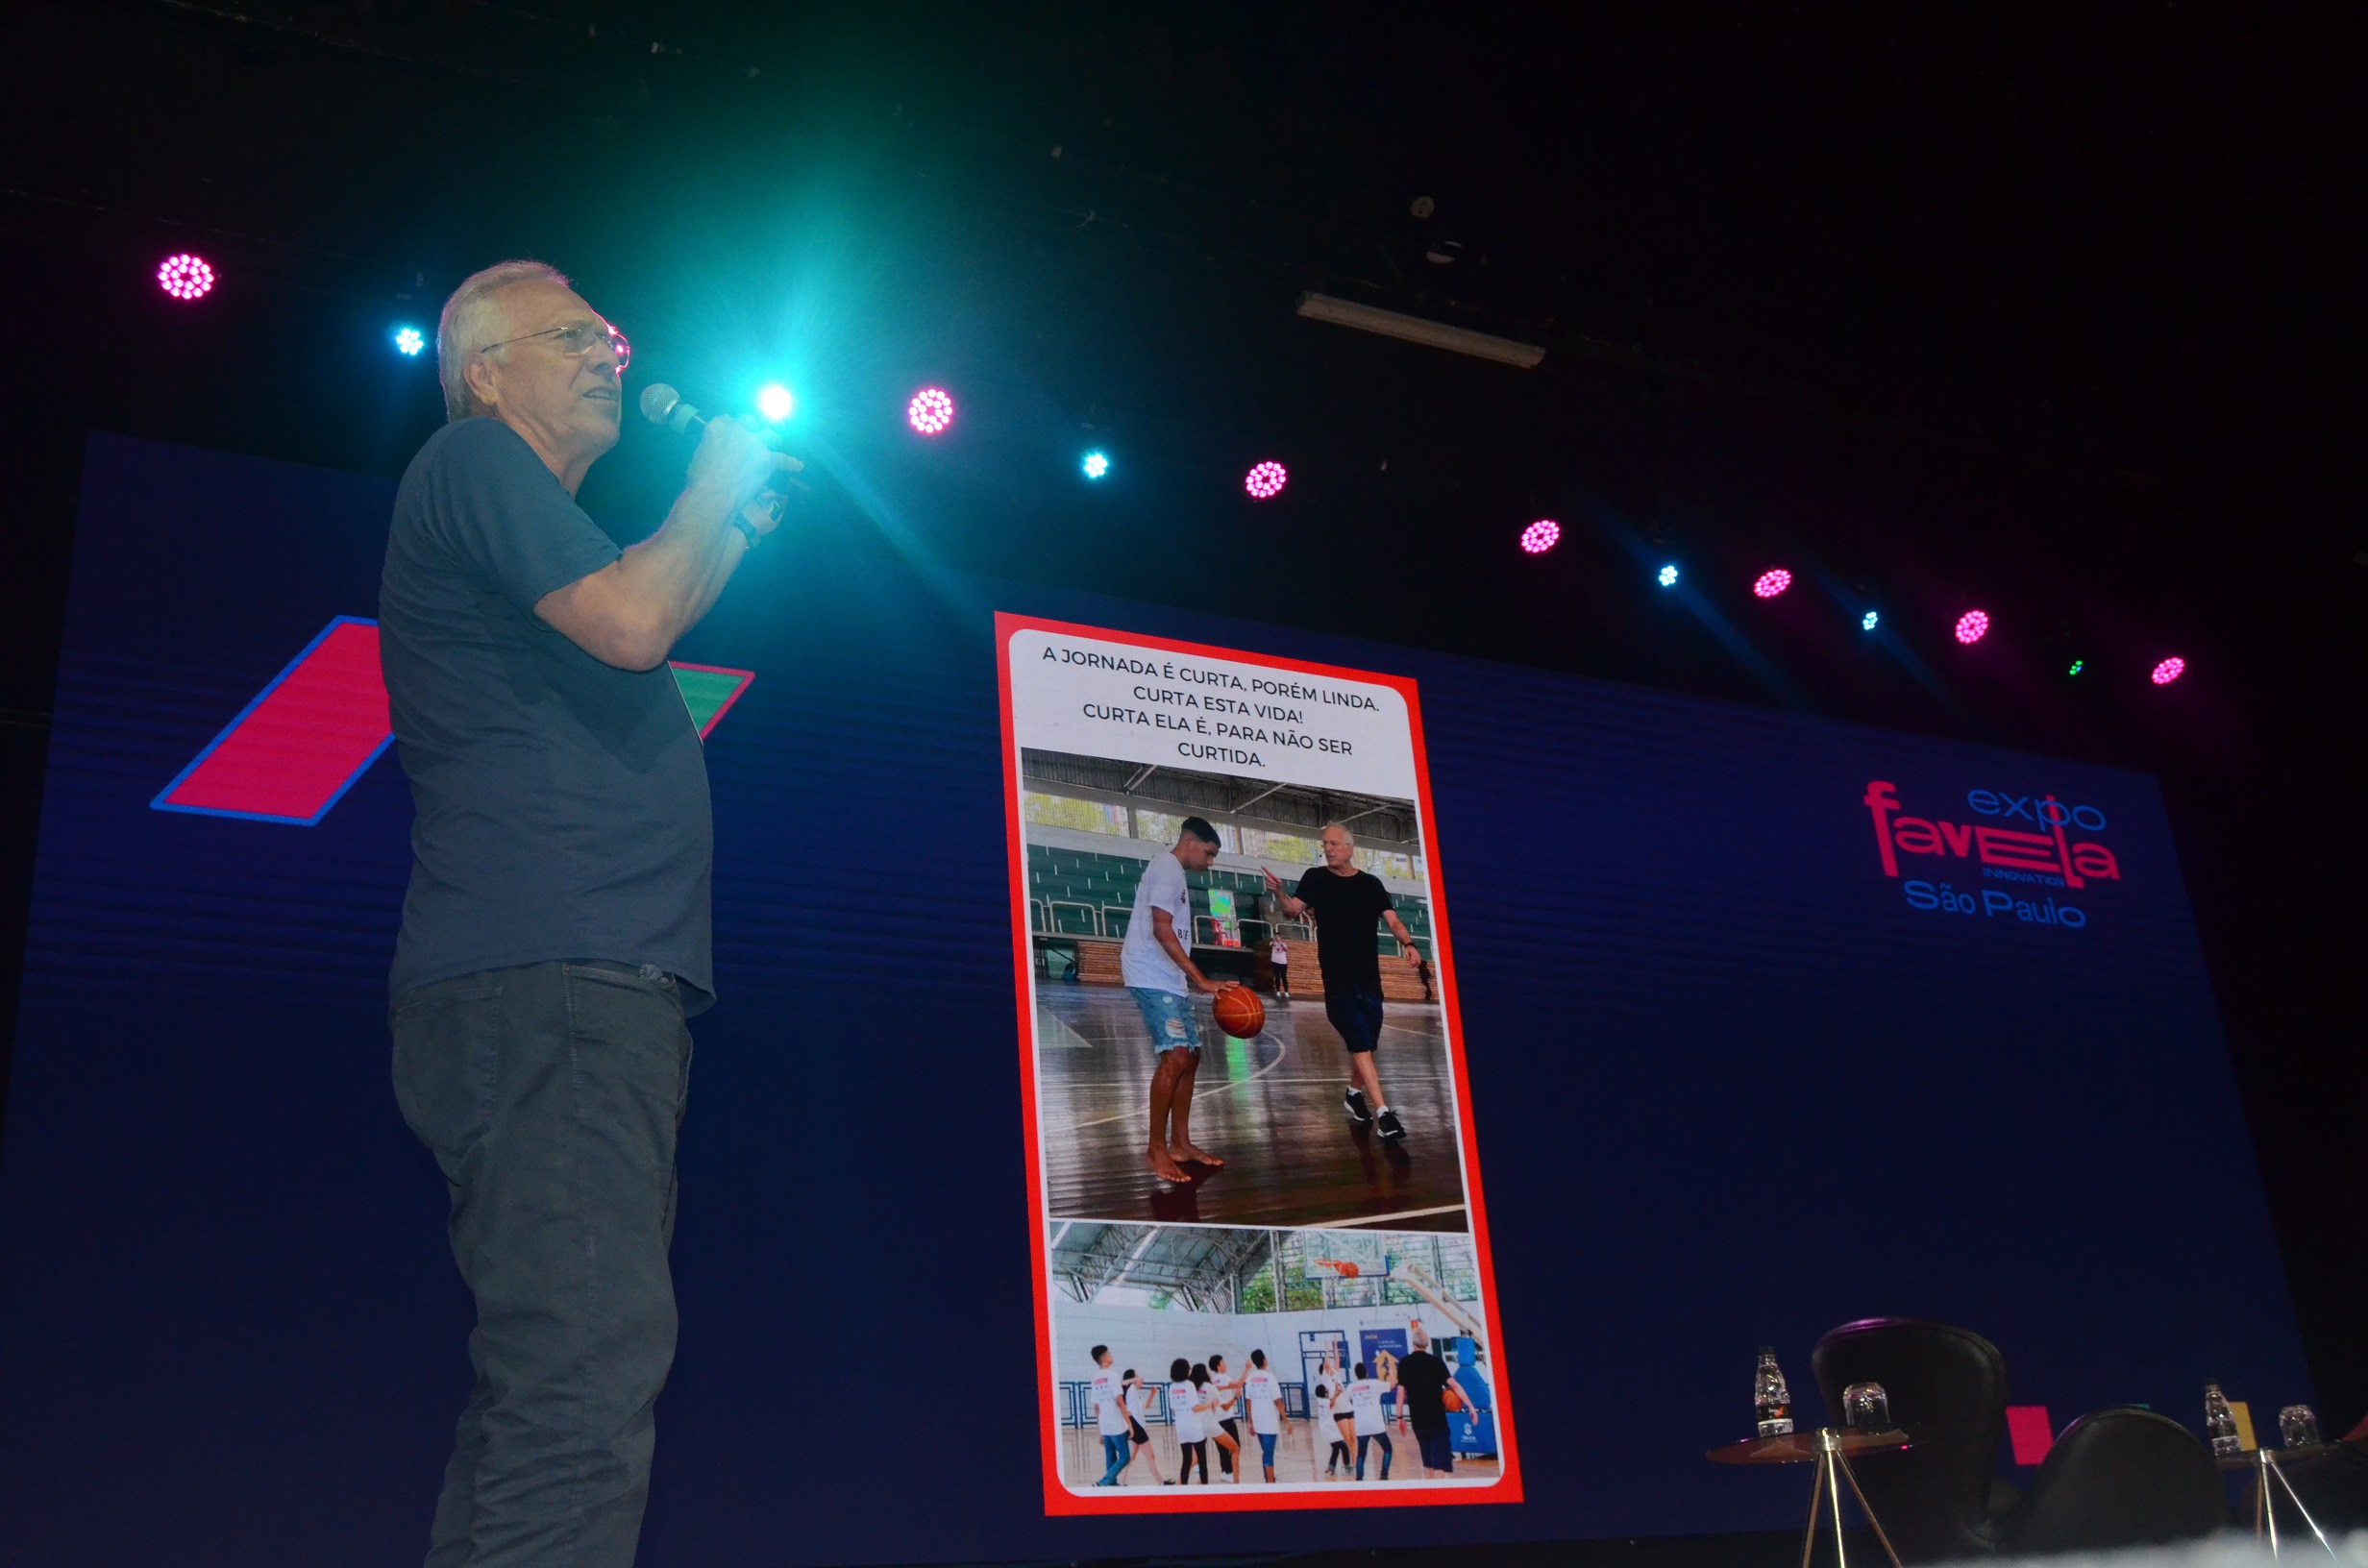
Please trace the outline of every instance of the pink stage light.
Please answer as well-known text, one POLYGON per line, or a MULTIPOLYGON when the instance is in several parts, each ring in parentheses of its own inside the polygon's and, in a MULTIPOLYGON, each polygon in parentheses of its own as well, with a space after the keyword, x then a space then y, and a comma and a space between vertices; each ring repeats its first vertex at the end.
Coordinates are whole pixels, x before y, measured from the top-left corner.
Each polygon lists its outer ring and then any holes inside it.
POLYGON ((953 401, 945 390, 932 386, 924 388, 915 394, 908 404, 907 414, 908 422, 914 430, 925 436, 933 436, 942 432, 951 425, 955 412, 953 401))
POLYGON ((1245 489, 1251 498, 1262 501, 1270 499, 1281 492, 1287 480, 1287 471, 1281 463, 1270 459, 1256 464, 1245 475, 1245 489))
POLYGON ((1785 592, 1792 582, 1791 574, 1784 568, 1773 568, 1761 575, 1754 582, 1753 589, 1755 596, 1764 600, 1775 598, 1785 592))
POLYGON ((2185 663, 2183 657, 2173 656, 2164 659, 2155 666, 2151 674, 2152 682, 2158 686, 2165 686, 2178 679, 2183 674, 2185 663))
POLYGON ((1970 645, 1979 641, 1985 636, 1989 626, 1989 619, 1985 611, 1976 609, 1965 612, 1955 624, 1955 635, 1960 644, 1970 645))
POLYGON ((1541 519, 1528 526, 1519 536, 1519 547, 1527 553, 1540 554, 1551 550, 1558 542, 1562 531, 1559 524, 1552 520, 1541 519))
POLYGON ((169 297, 185 302, 194 301, 210 293, 215 282, 215 272, 207 261, 194 254, 181 253, 168 257, 159 266, 157 278, 160 286, 169 297))

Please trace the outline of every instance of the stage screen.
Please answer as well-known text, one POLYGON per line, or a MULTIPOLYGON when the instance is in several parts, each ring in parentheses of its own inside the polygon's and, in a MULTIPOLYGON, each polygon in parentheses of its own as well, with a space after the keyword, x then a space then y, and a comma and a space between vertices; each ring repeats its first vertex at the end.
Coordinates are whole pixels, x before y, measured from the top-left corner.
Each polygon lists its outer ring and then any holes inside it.
MULTIPOLYGON (((676 660, 715 797, 717 1006, 698 1019, 675 1250, 681 1350, 662 1403, 645 1563, 735 1565, 1089 1558, 1798 1528, 1803 1475, 1710 1467, 1702 1451, 1749 1433, 1755 1349, 1775 1345, 1806 1424, 1822 1420, 1809 1351, 1836 1324, 1889 1312, 1961 1323, 2000 1345, 2026 1435, 2108 1404, 2145 1403, 2194 1425, 2207 1378, 2261 1412, 2309 1394, 2282 1275, 2158 792, 2145 775, 1291 629, 1291 597, 1246 593, 1234 618, 961 576, 907 552, 834 553, 790 531, 760 549, 676 660), (1324 822, 1346 823, 1341 884, 1370 888, 1380 978, 1374 1066, 1405 1137, 1359 1120, 1344 1100, 1357 1018, 1286 898, 1326 876, 1324 822), (1336 1408, 1351 1438, 1391 1420, 1389 1374, 1420 1335, 1443 1350, 1467 1396, 1448 1475, 1428 1475, 1402 1431, 1391 1478, 1320 1477, 1336 1408), (1165 1488, 1198 1384, 1171 1364, 1214 1359, 1282 1412, 1282 1477, 1229 1486, 1165 1488), (1208 995, 1143 1002, 1137 919, 1169 898, 1208 978, 1246 984, 1265 1015, 1244 1037, 1220 1028, 1208 995), (1142 1134, 1159 1040, 1197 1051, 1184 1182, 1148 1168, 1142 1134), (1106 1490, 1092 1342, 1108 1344, 1150 1456, 1106 1490), (1191 681, 1106 664, 1076 689, 1020 676, 1019 657, 1064 648, 1238 677, 1191 681), (1206 866, 1181 867, 1181 822, 1200 816, 1221 839, 1206 866)), ((409 792, 386 743, 374 623, 391 482, 98 435, 86 467, 0 1185, 0 1558, 52 1563, 414 1562, 467 1387, 470 1308, 444 1242, 444 1184, 394 1104, 384 979, 408 865, 409 792)))

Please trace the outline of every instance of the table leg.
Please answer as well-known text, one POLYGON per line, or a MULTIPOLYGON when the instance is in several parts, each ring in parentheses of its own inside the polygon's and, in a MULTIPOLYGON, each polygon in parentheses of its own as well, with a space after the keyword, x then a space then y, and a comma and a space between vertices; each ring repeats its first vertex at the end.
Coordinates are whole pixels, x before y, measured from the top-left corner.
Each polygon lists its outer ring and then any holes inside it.
POLYGON ((1903 1568, 1901 1561, 1855 1479, 1855 1474, 1846 1458, 1838 1454, 1837 1458, 1842 1477, 1847 1481, 1867 1521, 1889 1560, 1892 1568, 1903 1568))
POLYGON ((2282 1554, 2275 1516, 2274 1497, 2270 1494, 2269 1478, 2272 1465, 2266 1449, 2257 1449, 2257 1486, 2262 1498, 2261 1510, 2266 1525, 2267 1540, 2274 1559, 2282 1554))
POLYGON ((2257 1449, 2256 1458, 2256 1483, 2253 1501, 2253 1534, 2257 1542, 2263 1537, 2267 1491, 2263 1470, 2263 1462, 2257 1449))
POLYGON ((2322 1530, 2318 1527, 2276 1460, 2264 1458, 2264 1469, 2276 1479, 2323 1548, 2331 1556, 2336 1556, 2335 1550, 2322 1530))
POLYGON ((1818 1520, 1818 1514, 1825 1479, 1825 1466, 1822 1462, 1814 1467, 1813 1474, 1813 1490, 1805 1531, 1800 1568, 1810 1568, 1818 1520))
POLYGON ((1828 1436, 1824 1460, 1837 1549, 1837 1568, 1847 1568, 1839 1496, 1839 1481, 1834 1474, 1838 1457, 1828 1436))

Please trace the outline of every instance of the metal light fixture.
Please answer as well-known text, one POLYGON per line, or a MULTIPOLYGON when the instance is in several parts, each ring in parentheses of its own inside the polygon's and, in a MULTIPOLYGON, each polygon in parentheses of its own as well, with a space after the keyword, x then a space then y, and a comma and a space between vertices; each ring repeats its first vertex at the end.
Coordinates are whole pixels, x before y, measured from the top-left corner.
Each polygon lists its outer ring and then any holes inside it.
POLYGON ((1435 347, 1521 368, 1533 368, 1544 358, 1544 348, 1310 291, 1302 295, 1295 311, 1299 316, 1366 331, 1426 346, 1435 347))

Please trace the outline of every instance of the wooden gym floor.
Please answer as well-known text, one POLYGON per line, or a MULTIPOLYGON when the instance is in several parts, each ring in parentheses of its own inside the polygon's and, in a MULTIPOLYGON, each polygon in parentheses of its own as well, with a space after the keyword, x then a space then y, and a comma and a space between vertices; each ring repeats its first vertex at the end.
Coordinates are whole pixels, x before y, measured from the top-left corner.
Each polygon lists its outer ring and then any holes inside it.
POLYGON ((1155 1063, 1138 1008, 1123 989, 1040 983, 1036 1024, 1043 1117, 1040 1129, 1052 1217, 1299 1228, 1381 1225, 1399 1230, 1467 1230, 1449 1070, 1439 1009, 1424 1004, 1389 1003, 1376 1068, 1410 1135, 1394 1144, 1349 1121, 1342 1105, 1347 1056, 1318 1000, 1283 1006, 1268 996, 1267 1027, 1255 1041, 1234 1041, 1214 1026, 1205 997, 1195 998, 1203 1042, 1192 1115, 1193 1140, 1229 1163, 1221 1170, 1188 1167, 1196 1179, 1181 1188, 1159 1182, 1144 1164, 1148 1086, 1155 1063))

